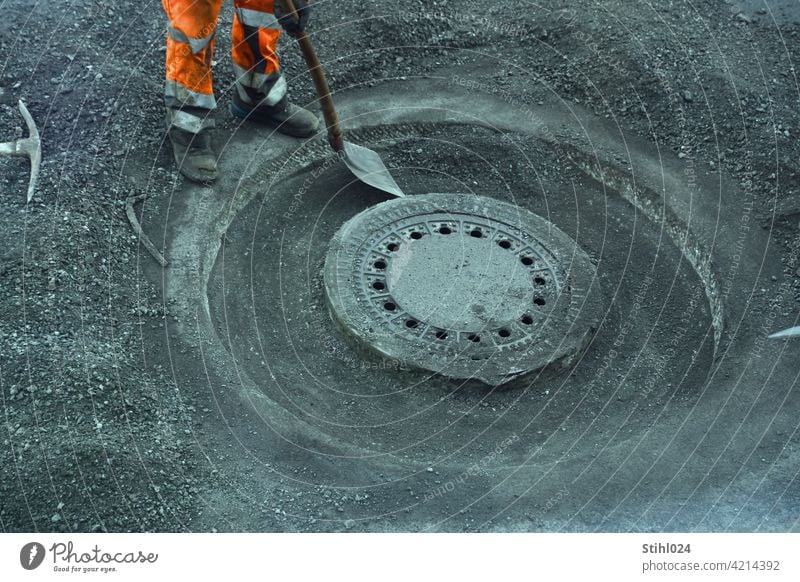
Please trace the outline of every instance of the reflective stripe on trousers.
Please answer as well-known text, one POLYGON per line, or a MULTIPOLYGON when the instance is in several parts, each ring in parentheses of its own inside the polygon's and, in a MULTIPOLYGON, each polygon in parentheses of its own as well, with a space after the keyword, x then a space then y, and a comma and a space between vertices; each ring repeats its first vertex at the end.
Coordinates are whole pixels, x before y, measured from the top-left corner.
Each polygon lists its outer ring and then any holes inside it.
MULTIPOLYGON (((223 0, 161 0, 169 21, 167 36, 165 102, 168 108, 177 109, 187 106, 213 110, 216 106, 213 90, 211 62, 213 57, 216 27, 223 0)), ((235 11, 232 33, 232 50, 231 55, 238 83, 265 93, 263 102, 271 105, 278 102, 286 92, 286 86, 280 74, 280 66, 276 50, 281 31, 273 12, 273 0, 234 0, 235 11)))

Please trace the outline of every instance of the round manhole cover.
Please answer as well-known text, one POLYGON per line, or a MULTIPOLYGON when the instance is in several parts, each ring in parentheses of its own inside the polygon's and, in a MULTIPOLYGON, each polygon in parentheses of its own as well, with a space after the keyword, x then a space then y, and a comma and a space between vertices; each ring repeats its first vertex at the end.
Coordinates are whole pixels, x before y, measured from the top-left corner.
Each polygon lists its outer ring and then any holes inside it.
POLYGON ((345 223, 333 238, 325 263, 325 291, 333 317, 354 337, 386 357, 455 378, 474 378, 494 386, 551 364, 567 362, 584 347, 602 312, 594 269, 587 255, 565 234, 549 222, 523 209, 497 200, 465 194, 430 194, 391 200, 364 211, 345 223))

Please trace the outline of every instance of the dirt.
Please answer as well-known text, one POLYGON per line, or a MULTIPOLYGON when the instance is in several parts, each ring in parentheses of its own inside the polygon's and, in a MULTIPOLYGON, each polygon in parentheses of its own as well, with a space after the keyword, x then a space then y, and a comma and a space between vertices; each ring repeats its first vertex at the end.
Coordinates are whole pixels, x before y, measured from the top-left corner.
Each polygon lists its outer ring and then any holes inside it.
MULTIPOLYGON (((459 485, 459 465, 422 467, 413 487, 405 483, 402 462, 380 466, 340 459, 339 443, 386 444, 386 451, 416 433, 337 428, 334 441, 298 424, 293 436, 310 449, 326 453, 312 460, 281 447, 285 434, 254 429, 258 416, 174 332, 193 318, 164 293, 164 273, 138 243, 125 216, 125 200, 146 193, 141 222, 158 247, 164 247, 168 214, 182 205, 188 187, 173 167, 163 140, 162 78, 166 22, 160 4, 75 0, 56 11, 16 0, 0 1, 0 141, 23 136, 24 123, 15 106, 22 98, 37 121, 43 141, 43 168, 33 203, 23 204, 28 181, 28 162, 0 156, 0 526, 5 531, 660 530, 661 528, 796 531, 799 528, 797 470, 785 456, 798 448, 798 418, 782 413, 781 404, 796 400, 796 375, 767 373, 730 392, 744 406, 729 418, 705 417, 691 422, 691 406, 712 397, 701 391, 707 374, 736 377, 735 360, 714 368, 702 333, 666 370, 678 379, 660 383, 645 402, 602 384, 584 400, 580 388, 589 380, 573 375, 559 396, 565 407, 582 404, 566 435, 547 389, 504 393, 492 405, 478 405, 473 428, 491 424, 494 407, 509 421, 528 412, 519 406, 520 392, 544 409, 541 424, 530 439, 521 429, 498 428, 471 449, 444 443, 438 454, 483 463, 481 472, 459 485), (580 427, 593 425, 592 411, 617 410, 601 419, 618 449, 659 423, 685 428, 660 414, 676 398, 685 401, 688 430, 705 434, 718 421, 734 427, 696 456, 691 448, 675 451, 660 483, 631 488, 610 479, 654 462, 646 444, 616 457, 611 478, 569 451, 593 445, 573 436, 580 427), (529 473, 496 478, 506 466, 523 464, 543 441, 540 460, 551 480, 529 504, 515 501, 530 489, 529 473), (578 489, 573 483, 584 471, 598 472, 593 483, 608 484, 605 497, 578 489), (674 482, 691 509, 678 509, 661 499, 677 474, 688 478, 674 482), (192 359, 192 373, 175 369, 192 359)), ((800 12, 795 2, 663 2, 655 5, 628 0, 570 2, 556 5, 510 1, 477 7, 467 0, 411 1, 400 7, 383 0, 355 4, 319 3, 312 20, 314 40, 337 90, 365 90, 426 75, 470 80, 466 94, 489 93, 520 109, 558 101, 564 108, 574 105, 664 150, 664 154, 693 161, 698 171, 725 174, 753 199, 753 227, 766 232, 780 262, 765 266, 766 280, 754 289, 747 318, 730 322, 728 334, 756 338, 766 321, 775 330, 797 324, 800 271, 797 59, 800 12)), ((549 218, 602 260, 607 289, 619 288, 621 305, 629 305, 641 288, 641 275, 657 263, 680 264, 680 252, 660 242, 659 232, 631 229, 631 209, 617 200, 610 209, 583 209, 589 217, 618 219, 615 238, 604 241, 597 230, 578 231, 569 203, 553 206, 549 218)), ((505 169, 481 185, 494 196, 503 197, 505 184, 542 179, 480 128, 456 135, 469 151, 487 154, 493 167, 505 169)), ((228 65, 230 5, 219 20, 216 83, 218 148, 245 135, 225 111, 233 78, 228 65)), ((469 184, 480 163, 438 148, 435 159, 417 158, 426 141, 407 140, 384 149, 391 164, 435 163, 454 169, 453 176, 469 184)), ((325 372, 333 381, 371 364, 364 374, 353 375, 361 390, 390 385, 396 370, 379 369, 380 361, 340 361, 325 372)), ((681 324, 680 311, 697 293, 696 274, 685 264, 670 272, 679 288, 671 294, 673 315, 657 323, 665 332, 681 324)), ((284 67, 295 101, 306 104, 314 99, 298 50, 285 39, 281 45, 284 67)), ((303 377, 283 334, 293 334, 273 321, 278 377, 303 377)), ((627 386, 646 386, 648 375, 657 369, 658 341, 648 347, 654 351, 636 367, 619 358, 619 372, 634 376, 627 386)), ((368 418, 379 425, 381 411, 360 404, 337 409, 337 400, 323 400, 343 425, 368 418)), ((614 311, 592 354, 600 363, 615 342, 625 314, 614 311)), ((347 352, 328 328, 304 338, 302 350, 347 352)), ((230 300, 243 338, 253 306, 230 300)), ((315 236, 329 235, 348 212, 336 207, 315 236)), ((544 182, 561 192, 569 177, 543 159, 552 175, 544 182)), ((435 192, 435 176, 403 176, 404 183, 435 192)), ((227 347, 245 368, 258 365, 232 340, 227 347)), ((693 324, 709 330, 711 314, 701 305, 693 324)), ((796 344, 772 344, 796 362, 796 344)), ((269 324, 269 303, 258 304, 255 315, 269 324)), ((316 401, 312 380, 297 397, 316 401)), ((471 395, 453 406, 450 417, 469 407, 471 395)), ((408 455, 426 465, 429 450, 408 455)), ((658 332, 643 312, 642 329, 658 332)), ((270 282, 263 298, 281 295, 270 282)), ((241 224, 242 238, 260 227, 241 224)), ((223 268, 250 269, 249 260, 223 268)), ((443 393, 425 392, 431 404, 443 393)), ((257 268, 270 272, 269 256, 257 268)))

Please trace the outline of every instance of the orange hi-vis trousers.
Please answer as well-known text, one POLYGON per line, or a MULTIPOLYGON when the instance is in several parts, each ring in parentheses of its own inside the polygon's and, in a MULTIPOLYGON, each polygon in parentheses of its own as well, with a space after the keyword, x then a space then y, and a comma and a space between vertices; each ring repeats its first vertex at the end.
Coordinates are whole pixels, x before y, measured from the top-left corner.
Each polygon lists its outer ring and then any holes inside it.
MULTIPOLYGON (((161 0, 169 21, 167 33, 165 101, 170 124, 194 133, 214 124, 208 112, 216 107, 213 88, 211 67, 217 21, 223 0, 161 0)), ((237 80, 237 90, 246 103, 275 105, 287 94, 286 82, 281 74, 276 48, 282 30, 273 13, 273 0, 234 0, 235 11, 232 34, 232 61, 237 80)))

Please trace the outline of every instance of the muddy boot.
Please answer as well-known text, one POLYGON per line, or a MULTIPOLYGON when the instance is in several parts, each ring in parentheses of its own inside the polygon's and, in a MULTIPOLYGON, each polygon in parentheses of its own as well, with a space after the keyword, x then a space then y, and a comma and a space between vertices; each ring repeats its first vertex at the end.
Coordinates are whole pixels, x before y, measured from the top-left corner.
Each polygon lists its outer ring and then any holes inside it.
POLYGON ((308 137, 316 133, 319 127, 319 122, 316 116, 307 110, 291 103, 285 94, 274 106, 262 105, 254 106, 245 102, 237 91, 233 91, 233 97, 231 105, 231 111, 233 115, 240 118, 274 127, 280 132, 295 137, 308 137))
POLYGON ((217 177, 216 156, 211 148, 211 129, 203 129, 197 134, 172 126, 168 131, 168 135, 171 142, 176 163, 180 173, 193 182, 205 184, 213 182, 217 177))

